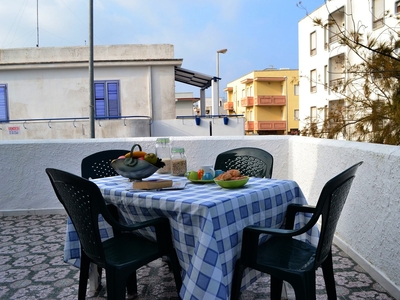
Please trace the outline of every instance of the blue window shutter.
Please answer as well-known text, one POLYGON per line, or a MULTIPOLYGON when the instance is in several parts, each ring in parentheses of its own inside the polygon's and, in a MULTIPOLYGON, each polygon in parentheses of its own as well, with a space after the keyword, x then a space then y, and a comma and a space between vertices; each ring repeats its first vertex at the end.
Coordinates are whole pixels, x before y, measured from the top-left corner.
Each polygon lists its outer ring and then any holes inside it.
POLYGON ((95 107, 96 117, 120 117, 119 89, 119 81, 98 81, 94 83, 95 87, 95 107))
POLYGON ((104 117, 106 116, 105 97, 105 84, 103 83, 95 83, 95 116, 98 117, 104 117))
POLYGON ((8 121, 8 115, 7 98, 7 89, 6 85, 0 85, 0 121, 8 121))
POLYGON ((116 83, 108 83, 108 110, 109 116, 114 116, 112 117, 119 116, 118 89, 118 84, 116 83))

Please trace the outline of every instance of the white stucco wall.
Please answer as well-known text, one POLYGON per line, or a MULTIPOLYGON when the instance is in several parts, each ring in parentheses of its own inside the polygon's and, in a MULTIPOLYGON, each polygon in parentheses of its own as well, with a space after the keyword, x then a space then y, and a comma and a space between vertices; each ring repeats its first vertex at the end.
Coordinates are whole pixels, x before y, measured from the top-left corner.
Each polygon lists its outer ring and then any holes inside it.
POLYGON ((244 125, 245 119, 240 117, 233 117, 229 119, 227 126, 224 123, 223 118, 201 118, 200 124, 196 125, 194 118, 184 119, 177 119, 156 121, 152 122, 152 136, 223 136, 243 136, 245 132, 244 129, 244 125), (210 134, 210 126, 212 127, 211 132, 213 134, 210 134))
MULTIPOLYGON (((400 208, 400 198, 398 194, 400 187, 400 150, 399 146, 393 146, 332 140, 324 140, 309 138, 302 138, 298 139, 290 139, 290 158, 288 174, 299 183, 310 204, 315 204, 318 199, 320 191, 327 180, 357 161, 365 161, 358 171, 349 196, 338 224, 336 236, 339 246, 352 256, 361 257, 356 261, 376 278, 389 278, 399 289, 400 285, 400 266, 398 262, 400 254, 399 222, 400 208)), ((382 284, 389 290, 396 299, 400 299, 400 292, 389 285, 382 284)))
MULTIPOLYGON (((400 184, 400 147, 343 141, 314 139, 297 136, 244 136, 236 137, 228 136, 190 137, 171 137, 172 145, 184 147, 188 158, 188 170, 196 170, 200 165, 214 162, 218 153, 235 147, 250 146, 262 148, 270 152, 274 157, 273 178, 292 179, 297 181, 310 204, 315 204, 323 186, 328 180, 356 162, 365 161, 358 171, 337 228, 336 241, 344 251, 348 253, 396 298, 400 300, 400 265, 397 261, 400 256, 400 240, 398 236, 400 224, 398 217, 400 213, 400 199, 398 195, 400 184)), ((0 144, 0 214, 31 213, 40 213, 42 209, 61 209, 44 171, 46 167, 58 168, 80 175, 80 163, 83 157, 97 151, 108 149, 129 149, 135 143, 139 143, 146 152, 154 149, 156 138, 147 138, 77 140, 5 141, 0 144)))

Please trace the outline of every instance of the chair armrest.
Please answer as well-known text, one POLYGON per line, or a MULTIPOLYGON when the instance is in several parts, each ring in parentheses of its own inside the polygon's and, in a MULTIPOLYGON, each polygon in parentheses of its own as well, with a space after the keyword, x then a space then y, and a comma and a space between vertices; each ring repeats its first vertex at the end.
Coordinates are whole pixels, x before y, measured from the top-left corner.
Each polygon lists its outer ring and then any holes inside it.
POLYGON ((169 229, 169 222, 167 218, 165 217, 158 217, 150 220, 139 222, 132 224, 128 225, 124 225, 118 222, 112 214, 107 210, 108 211, 104 212, 103 211, 103 216, 106 221, 113 227, 113 230, 116 229, 120 231, 133 231, 144 228, 152 226, 158 227, 161 226, 167 226, 169 229))
POLYGON ((310 205, 296 204, 289 204, 287 208, 285 224, 285 229, 293 229, 294 225, 294 222, 296 214, 300 212, 305 213, 314 213, 315 209, 315 207, 310 205))
POLYGON ((245 227, 243 231, 242 251, 241 258, 247 265, 251 266, 256 261, 259 242, 259 236, 262 234, 273 236, 287 237, 288 238, 295 237, 307 232, 309 230, 314 226, 318 219, 319 218, 311 218, 307 224, 301 228, 297 229, 293 229, 295 217, 297 212, 312 213, 315 211, 315 207, 308 205, 290 204, 287 209, 286 220, 285 228, 272 228, 256 226, 254 225, 245 227))
POLYGON ((115 237, 116 236, 121 234, 121 232, 130 232, 152 226, 155 230, 156 235, 156 239, 159 246, 165 252, 167 252, 167 249, 172 249, 172 237, 170 225, 168 218, 164 217, 156 217, 150 220, 139 222, 129 225, 124 225, 118 222, 118 211, 116 206, 112 204, 103 207, 106 208, 102 210, 102 214, 105 220, 112 226, 115 237))
POLYGON ((263 234, 279 236, 283 236, 290 237, 299 235, 303 233, 301 228, 297 230, 289 229, 272 228, 253 226, 247 226, 244 230, 243 235, 257 236, 257 240, 258 242, 259 235, 263 234))
POLYGON ((118 236, 124 233, 132 232, 141 229, 148 227, 154 227, 156 236, 156 242, 158 246, 160 251, 168 256, 174 255, 172 237, 170 225, 168 218, 164 217, 156 217, 150 220, 139 222, 129 225, 124 225, 118 222, 118 213, 117 208, 113 205, 108 205, 108 209, 104 212, 103 216, 106 221, 111 225, 113 230, 114 236, 118 236))

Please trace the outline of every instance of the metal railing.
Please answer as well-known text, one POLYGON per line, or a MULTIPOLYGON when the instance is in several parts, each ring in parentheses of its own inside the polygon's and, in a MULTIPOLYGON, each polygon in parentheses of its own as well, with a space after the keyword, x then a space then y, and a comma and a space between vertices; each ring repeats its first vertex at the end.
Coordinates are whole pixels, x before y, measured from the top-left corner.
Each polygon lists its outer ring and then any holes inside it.
MULTIPOLYGON (((84 120, 89 120, 89 117, 69 117, 65 118, 41 118, 19 119, 12 119, 0 121, 0 124, 15 123, 23 123, 24 129, 26 124, 30 122, 34 123, 41 122, 47 122, 49 127, 51 128, 51 122, 62 121, 72 121, 75 128, 74 122, 84 120)), ((123 120, 125 125, 125 121, 128 119, 146 119, 150 120, 150 125, 152 121, 152 118, 148 116, 141 116, 131 115, 129 116, 118 116, 100 117, 96 117, 95 120, 100 122, 102 120, 123 120)), ((0 130, 2 130, 1 127, 0 130)))
POLYGON ((244 115, 242 114, 228 115, 225 114, 221 115, 200 115, 176 116, 176 119, 187 119, 204 118, 222 118, 226 117, 230 118, 239 117, 244 117, 244 115))

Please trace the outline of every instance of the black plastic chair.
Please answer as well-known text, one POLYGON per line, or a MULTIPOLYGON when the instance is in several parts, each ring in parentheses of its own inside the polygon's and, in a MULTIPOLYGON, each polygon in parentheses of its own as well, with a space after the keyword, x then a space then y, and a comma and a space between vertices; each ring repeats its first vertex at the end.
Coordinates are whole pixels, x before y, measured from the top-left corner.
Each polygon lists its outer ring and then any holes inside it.
POLYGON ((240 171, 243 175, 262 178, 265 177, 270 179, 272 175, 273 165, 273 156, 268 152, 264 150, 259 148, 247 147, 243 147, 226 151, 221 153, 217 156, 216 161, 214 167, 215 170, 219 170, 226 171, 232 169, 236 169, 240 171))
POLYGON ((127 226, 118 223, 112 216, 106 206, 103 196, 95 183, 81 177, 56 169, 47 168, 46 171, 57 196, 69 215, 76 230, 81 244, 81 258, 78 299, 85 299, 90 263, 92 262, 106 270, 107 290, 108 299, 125 299, 127 282, 130 282, 132 276, 136 277, 136 270, 141 267, 163 256, 169 257, 171 264, 178 293, 182 285, 182 281, 178 259, 172 243, 172 236, 168 219, 161 217, 127 226), (98 217, 101 214, 114 230, 114 237, 102 242, 99 231, 98 217), (125 232, 130 232, 153 225, 156 235, 156 242, 151 241, 133 234, 126 235, 125 232))
MULTIPOLYGON (((111 161, 131 151, 128 150, 115 149, 110 150, 106 150, 94 153, 84 158, 81 163, 81 176, 87 179, 92 178, 90 179, 102 178, 106 177, 117 176, 118 174, 115 170, 111 165, 111 161)), ((109 205, 108 207, 114 218, 118 219, 118 213, 115 207, 109 205)), ((102 268, 98 267, 99 283, 99 288, 101 288, 102 268)), ((132 286, 136 286, 136 281, 132 281, 129 285, 132 286)), ((136 291, 136 288, 133 289, 136 291)))
POLYGON ((84 158, 81 163, 81 176, 86 179, 93 178, 91 179, 100 178, 114 176, 118 175, 118 174, 111 165, 111 161, 131 151, 129 150, 106 150, 104 151, 96 152, 84 158))
POLYGON ((241 284, 244 268, 249 267, 271 275, 271 299, 281 299, 283 281, 290 283, 294 289, 297 300, 307 300, 316 299, 315 272, 318 267, 322 267, 328 298, 337 300, 333 268, 331 246, 338 221, 357 170, 363 162, 359 162, 333 178, 326 183, 321 193, 316 206, 290 204, 287 209, 285 229, 279 229, 263 228, 255 226, 249 226, 244 229, 241 253, 241 257, 236 262, 232 285, 232 295, 231 299, 235 300, 239 298, 241 284), (307 232, 315 225, 320 217, 322 217, 319 241, 317 247, 293 238, 307 232), (312 214, 310 221, 303 227, 299 229, 293 229, 295 216, 299 212, 312 214), (258 245, 260 234, 272 235, 264 244, 258 245))

